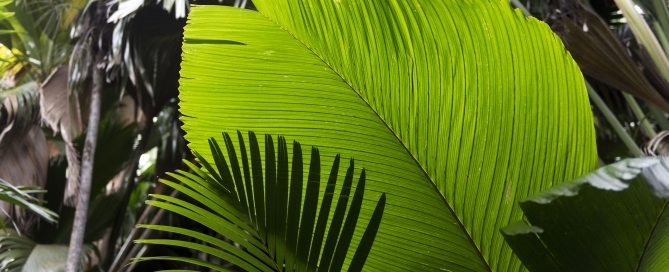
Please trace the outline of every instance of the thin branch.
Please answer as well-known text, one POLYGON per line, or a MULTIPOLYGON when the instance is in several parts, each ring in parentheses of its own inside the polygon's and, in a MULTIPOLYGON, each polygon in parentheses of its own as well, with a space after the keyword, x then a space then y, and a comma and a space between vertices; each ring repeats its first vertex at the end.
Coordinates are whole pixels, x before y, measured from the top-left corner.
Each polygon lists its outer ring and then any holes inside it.
MULTIPOLYGON (((130 172, 125 180, 123 187, 124 193, 123 191, 122 207, 127 207, 129 202, 130 196, 134 190, 137 183, 137 174, 139 159, 145 150, 152 133, 153 123, 152 119, 148 118, 144 125, 144 131, 140 134, 139 143, 135 149, 132 156, 131 162, 130 172)), ((113 257, 117 249, 116 245, 128 210, 125 208, 120 209, 116 215, 116 219, 109 237, 110 241, 108 245, 107 252, 113 257)), ((113 264, 112 259, 108 258, 104 262, 103 267, 111 267, 113 264)))
MULTIPOLYGON (((138 259, 139 258, 143 256, 146 252, 148 248, 147 245, 142 245, 137 254, 136 254, 138 259)), ((130 263, 128 269, 127 267, 127 271, 133 271, 137 264, 137 262, 132 262, 134 263, 130 263)))
MULTIPOLYGON (((153 232, 149 229, 145 229, 133 228, 126 238, 120 250, 118 251, 114 260, 108 271, 113 272, 120 271, 121 267, 129 262, 129 258, 135 257, 139 249, 138 245, 133 243, 139 232, 141 232, 140 239, 145 239, 153 232)), ((164 210, 148 205, 140 217, 137 221, 138 224, 145 222, 153 214, 154 210, 158 210, 152 218, 149 224, 154 225, 160 221, 165 214, 164 210)), ((170 195, 172 197, 176 197, 179 191, 173 190, 170 195)))

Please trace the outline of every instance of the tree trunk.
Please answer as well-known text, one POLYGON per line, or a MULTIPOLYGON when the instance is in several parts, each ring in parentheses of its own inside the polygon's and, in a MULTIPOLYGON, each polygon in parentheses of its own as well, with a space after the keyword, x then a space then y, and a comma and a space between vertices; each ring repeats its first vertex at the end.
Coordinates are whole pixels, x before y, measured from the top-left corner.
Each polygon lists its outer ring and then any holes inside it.
POLYGON ((94 63, 95 67, 93 77, 92 90, 90 104, 90 111, 86 136, 85 144, 83 152, 79 191, 77 200, 75 216, 71 234, 67 260, 67 272, 75 272, 79 271, 84 237, 85 233, 92 180, 93 169, 100 115, 101 99, 100 97, 104 82, 104 70, 98 67, 97 64, 101 59, 98 55, 94 63))

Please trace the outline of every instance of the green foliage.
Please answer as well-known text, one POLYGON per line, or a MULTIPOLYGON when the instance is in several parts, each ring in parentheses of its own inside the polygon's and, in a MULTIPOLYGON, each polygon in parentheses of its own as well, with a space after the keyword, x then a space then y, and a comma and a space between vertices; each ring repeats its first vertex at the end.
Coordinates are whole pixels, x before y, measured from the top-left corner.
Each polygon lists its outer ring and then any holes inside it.
POLYGON ((21 270, 29 257, 32 250, 35 246, 35 243, 24 237, 21 237, 14 232, 3 229, 0 232, 0 269, 3 271, 9 271, 13 272, 21 270))
MULTIPOLYGON (((37 244, 26 237, 7 230, 0 230, 0 270, 7 272, 37 271, 46 272, 53 272, 64 271, 65 267, 65 261, 67 253, 67 246, 63 245, 45 245, 37 244)), ((86 257, 82 255, 82 260, 86 257)), ((90 247, 85 250, 90 250, 90 247)))
POLYGON ((18 0, 14 1, 0 1, 0 42, 6 46, 16 50, 22 54, 15 55, 25 62, 28 73, 27 80, 43 81, 57 67, 66 62, 70 47, 67 35, 68 24, 79 6, 80 0, 37 0, 27 1, 18 0))
POLYGON ((58 215, 54 212, 42 206, 43 202, 36 195, 47 192, 35 186, 15 186, 0 178, 0 200, 28 210, 38 215, 47 221, 53 223, 57 222, 58 215))
MULTIPOLYGON (((208 136, 219 131, 251 130, 260 133, 285 135, 287 139, 318 147, 324 156, 342 155, 356 158, 356 166, 368 169, 368 191, 388 193, 386 213, 364 269, 372 271, 421 271, 438 269, 460 271, 518 271, 521 265, 505 243, 498 229, 523 217, 515 201, 592 170, 596 164, 593 123, 582 76, 559 40, 543 23, 510 10, 507 1, 349 1, 315 0, 307 1, 253 1, 259 12, 212 6, 195 7, 190 14, 184 37, 180 106, 191 150, 207 150, 208 136)), ((371 218, 372 209, 362 209, 361 218, 371 218)), ((214 156, 206 152, 203 157, 210 161, 214 156)))
POLYGON ((520 202, 528 223, 517 223, 502 230, 508 242, 530 271, 666 271, 668 265, 667 256, 669 248, 669 217, 666 211, 669 193, 669 158, 647 157, 625 160, 603 167, 592 173, 571 182, 565 183, 520 202))
MULTIPOLYGON (((141 227, 180 235, 188 239, 141 239, 137 243, 182 247, 208 254, 226 261, 246 271, 336 271, 340 271, 347 256, 351 257, 349 270, 360 271, 369 253, 382 218, 386 198, 384 193, 375 204, 363 200, 366 178, 364 168, 354 187, 354 164, 351 160, 342 184, 338 186, 340 157, 336 156, 325 187, 321 191, 321 163, 318 149, 312 148, 309 162, 303 161, 303 152, 299 143, 294 141, 291 154, 284 138, 279 136, 276 146, 271 136, 266 135, 264 143, 258 141, 254 133, 249 132, 248 141, 238 131, 239 147, 235 146, 226 132, 223 136, 228 156, 223 155, 221 148, 213 137, 209 142, 214 159, 214 165, 197 155, 204 169, 189 164, 191 172, 179 171, 170 175, 176 182, 165 180, 161 182, 188 197, 177 198, 165 195, 155 195, 147 204, 184 216, 216 232, 215 236, 179 227, 155 225, 141 225, 141 227), (368 224, 358 223, 361 208, 373 209, 373 214, 368 224), (363 236, 357 245, 351 243, 354 234, 363 236), (363 234, 355 233, 356 224, 366 229, 363 234), (309 171, 305 181, 303 175, 307 167, 309 171)), ((207 262, 192 258, 163 256, 138 258, 137 261, 162 260, 172 260, 198 265, 219 271, 225 271, 229 269, 214 262, 207 262)))
MULTIPOLYGON (((53 256, 58 252, 51 250, 47 250, 35 251, 36 248, 41 248, 41 246, 36 244, 25 236, 10 230, 11 226, 3 222, 0 222, 2 226, 0 230, 0 271, 38 271, 36 270, 23 270, 24 266, 35 267, 35 263, 48 264, 47 259, 53 256)), ((26 210, 36 214, 49 223, 56 223, 59 219, 56 213, 44 206, 45 202, 38 197, 47 192, 35 186, 15 186, 0 178, 0 201, 15 205, 26 210)))
MULTIPOLYGON (((64 245, 49 245, 37 244, 26 237, 7 230, 0 230, 0 270, 7 272, 40 271, 41 272, 60 272, 65 271, 65 264, 68 246, 64 245)), ((90 261, 84 253, 82 260, 83 263, 90 261)), ((87 255, 92 248, 86 246, 85 250, 87 255)))

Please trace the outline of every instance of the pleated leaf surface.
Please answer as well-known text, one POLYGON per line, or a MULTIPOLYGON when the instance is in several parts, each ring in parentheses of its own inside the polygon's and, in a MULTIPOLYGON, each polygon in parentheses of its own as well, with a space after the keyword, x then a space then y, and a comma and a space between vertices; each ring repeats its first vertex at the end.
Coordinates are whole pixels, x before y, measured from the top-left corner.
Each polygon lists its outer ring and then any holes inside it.
MULTIPOLYGON (((356 166, 368 170, 366 202, 374 203, 382 192, 388 194, 384 217, 365 266, 365 271, 518 271, 522 266, 504 241, 499 229, 523 217, 516 201, 592 170, 597 164, 592 118, 582 76, 577 66, 557 37, 541 22, 512 10, 505 0, 476 0, 454 1, 394 0, 364 1, 356 0, 256 0, 259 12, 215 6, 193 7, 186 27, 180 85, 180 105, 187 139, 194 150, 208 150, 207 138, 220 132, 248 131, 284 135, 288 141, 296 140, 305 145, 318 146, 323 157, 331 157, 340 152, 343 158, 356 158, 356 166)), ((363 205, 360 220, 369 220, 375 206, 363 205)), ((358 228, 352 245, 356 245, 364 229, 358 228)), ((350 264, 350 253, 343 268, 350 264)))

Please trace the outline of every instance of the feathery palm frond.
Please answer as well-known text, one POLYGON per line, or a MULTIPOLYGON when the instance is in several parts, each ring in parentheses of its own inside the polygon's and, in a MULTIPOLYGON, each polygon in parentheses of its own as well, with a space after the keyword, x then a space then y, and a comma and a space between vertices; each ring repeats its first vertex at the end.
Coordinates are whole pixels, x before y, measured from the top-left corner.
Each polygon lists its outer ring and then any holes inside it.
MULTIPOLYGON (((178 227, 155 225, 141 225, 140 227, 182 235, 200 242, 169 239, 142 239, 138 243, 183 247, 208 254, 227 261, 247 271, 340 271, 351 248, 356 248, 349 265, 353 272, 361 269, 371 248, 382 217, 386 199, 383 192, 374 208, 370 203, 362 203, 366 180, 364 168, 354 186, 354 164, 351 160, 342 185, 338 185, 340 157, 335 158, 325 188, 321 189, 321 164, 318 148, 312 148, 309 162, 303 162, 301 144, 293 142, 292 160, 285 139, 280 136, 276 147, 271 136, 265 135, 263 159, 260 144, 253 132, 249 132, 247 143, 238 131, 239 149, 234 146, 227 132, 223 136, 228 155, 224 156, 221 148, 213 138, 209 141, 215 164, 210 164, 202 156, 196 155, 205 169, 189 164, 192 173, 181 171, 170 175, 178 182, 163 180, 164 184, 189 197, 192 201, 163 195, 154 195, 149 204, 189 218, 216 232, 219 236, 213 236, 178 227), (372 208, 374 211, 363 233, 358 232, 364 218, 358 218, 361 208, 372 208), (307 173, 306 183, 302 176, 307 173)), ((191 257, 141 257, 137 261, 162 260, 172 260, 204 266, 215 270, 226 269, 213 263, 206 263, 191 257)))
POLYGON ((0 178, 0 201, 2 201, 10 203, 29 210, 33 212, 48 221, 48 222, 55 223, 58 217, 56 213, 42 206, 43 201, 36 197, 35 194, 41 194, 47 192, 35 186, 15 186, 0 178))

